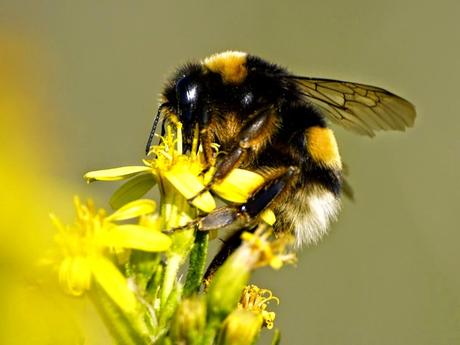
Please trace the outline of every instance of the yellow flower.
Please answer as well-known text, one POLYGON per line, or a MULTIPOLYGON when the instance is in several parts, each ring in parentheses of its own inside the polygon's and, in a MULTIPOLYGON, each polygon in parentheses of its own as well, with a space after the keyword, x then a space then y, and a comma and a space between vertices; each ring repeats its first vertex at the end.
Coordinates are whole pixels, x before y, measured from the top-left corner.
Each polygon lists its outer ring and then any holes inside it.
MULTIPOLYGON (((151 148, 150 153, 155 158, 143 160, 144 166, 130 166, 89 172, 83 176, 89 183, 96 180, 103 181, 111 181, 132 178, 129 187, 123 186, 116 192, 112 198, 112 205, 116 207, 128 200, 134 200, 143 195, 157 182, 163 194, 172 194, 165 191, 168 187, 164 184, 171 184, 185 199, 189 199, 199 194, 204 187, 204 177, 200 175, 205 168, 201 154, 197 154, 196 142, 190 155, 183 154, 181 141, 175 138, 182 138, 181 127, 177 126, 177 135, 174 137, 171 127, 168 126, 167 134, 162 139, 160 144, 151 148), (116 200, 115 205, 113 205, 113 200, 116 200)), ((193 201, 194 206, 206 212, 212 211, 216 206, 214 199, 209 192, 205 192, 193 201)))
POLYGON ((276 301, 279 305, 279 299, 273 295, 271 291, 267 289, 262 289, 254 285, 249 285, 244 289, 239 303, 238 304, 238 309, 248 310, 261 315, 264 321, 263 326, 265 326, 269 329, 272 329, 274 321, 276 315, 274 312, 270 312, 266 310, 268 303, 272 300, 276 301))
POLYGON ((166 235, 145 226, 132 224, 117 224, 116 222, 134 218, 151 213, 155 210, 155 202, 148 200, 139 200, 129 203, 112 214, 107 216, 102 209, 97 210, 92 201, 88 200, 87 204, 82 204, 77 196, 74 200, 76 211, 76 223, 70 226, 64 226, 55 215, 51 215, 51 219, 59 230, 55 240, 60 250, 60 255, 51 262, 58 265, 59 281, 67 293, 77 296, 81 295, 91 287, 91 282, 93 278, 124 311, 131 312, 135 309, 137 302, 134 294, 129 288, 126 280, 116 266, 107 256, 113 249, 134 249, 154 252, 167 250, 171 244, 170 238, 166 235))
MULTIPOLYGON (((198 135, 195 136, 190 154, 183 154, 181 137, 182 139, 181 123, 176 123, 177 132, 173 133, 172 127, 168 125, 166 136, 161 138, 161 144, 151 147, 149 155, 154 158, 143 159, 144 166, 129 166, 89 172, 83 176, 88 182, 97 181, 110 181, 130 179, 115 192, 111 199, 111 205, 116 209, 125 203, 141 197, 157 183, 164 196, 171 192, 167 185, 170 185, 187 200, 193 199, 192 204, 199 209, 208 213, 216 208, 216 203, 209 191, 200 194, 210 181, 215 170, 214 166, 205 173, 206 166, 204 162, 204 156, 201 149, 198 145, 198 135)), ((243 169, 234 169, 224 180, 211 186, 211 190, 225 200, 234 203, 244 203, 251 195, 257 189, 264 183, 264 178, 259 174, 243 169)), ((269 224, 273 224, 275 220, 272 210, 266 210, 262 215, 262 219, 269 224)))
POLYGON ((243 345, 247 345, 254 344, 258 337, 262 327, 266 327, 272 330, 275 317, 275 313, 266 310, 269 302, 273 300, 279 303, 279 299, 272 295, 271 291, 266 289, 262 289, 254 285, 250 285, 245 287, 241 295, 237 308, 230 313, 224 320, 221 332, 217 343, 220 345, 234 345, 238 344, 243 345))
MULTIPOLYGON (((158 217, 161 223, 162 231, 187 226, 197 215, 196 208, 208 213, 216 209, 216 203, 212 195, 209 191, 202 192, 210 182, 215 171, 215 167, 211 167, 207 170, 202 149, 199 145, 198 132, 196 131, 190 152, 184 153, 182 147, 182 135, 181 124, 177 122, 175 133, 171 126, 167 126, 166 135, 162 137, 159 144, 151 147, 149 153, 149 158, 143 160, 144 166, 132 166, 89 172, 84 177, 89 182, 97 180, 102 181, 130 179, 116 191, 111 199, 111 205, 116 209, 130 201, 135 200, 143 196, 155 183, 159 185, 161 196, 160 211, 158 217), (193 207, 188 203, 191 199, 193 207)), ((225 200, 234 203, 243 203, 265 182, 263 177, 253 172, 235 168, 224 180, 211 186, 211 190, 225 200)), ((164 305, 173 289, 180 266, 183 262, 193 246, 194 236, 194 229, 188 229, 175 232, 171 236, 172 244, 166 255, 167 264, 161 290, 161 305, 164 305)), ((236 294, 230 294, 231 303, 225 303, 225 299, 214 308, 218 314, 231 304, 236 305, 241 292, 247 281, 245 277, 236 281, 235 288, 236 294), (220 309, 220 304, 226 305, 220 309)), ((260 217, 268 224, 274 224, 275 216, 271 210, 265 210, 260 217)), ((253 267, 248 265, 247 275, 253 267)))

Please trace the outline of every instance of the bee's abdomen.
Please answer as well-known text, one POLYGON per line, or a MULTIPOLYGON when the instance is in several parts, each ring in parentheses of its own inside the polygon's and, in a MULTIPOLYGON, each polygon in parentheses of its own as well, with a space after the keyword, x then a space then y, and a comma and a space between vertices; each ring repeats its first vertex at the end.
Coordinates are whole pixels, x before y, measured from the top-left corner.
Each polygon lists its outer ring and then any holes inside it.
POLYGON ((312 126, 305 131, 305 145, 311 159, 317 164, 322 167, 329 168, 335 170, 342 170, 342 164, 336 140, 332 130, 326 127, 312 126))
POLYGON ((323 125, 313 125, 296 132, 290 136, 278 139, 261 157, 263 162, 273 168, 281 165, 288 166, 292 165, 298 167, 299 173, 292 179, 291 183, 280 198, 274 204, 274 209, 277 219, 273 229, 278 232, 289 232, 295 234, 297 246, 318 242, 327 232, 330 223, 336 219, 340 209, 340 203, 342 179, 342 165, 336 141, 333 132, 323 125))
POLYGON ((340 197, 320 185, 315 185, 304 185, 299 189, 292 188, 288 197, 276 205, 275 212, 277 219, 274 225, 275 232, 289 232, 294 234, 296 239, 296 246, 299 247, 305 244, 317 243, 327 232, 331 222, 335 220, 340 210, 340 197))

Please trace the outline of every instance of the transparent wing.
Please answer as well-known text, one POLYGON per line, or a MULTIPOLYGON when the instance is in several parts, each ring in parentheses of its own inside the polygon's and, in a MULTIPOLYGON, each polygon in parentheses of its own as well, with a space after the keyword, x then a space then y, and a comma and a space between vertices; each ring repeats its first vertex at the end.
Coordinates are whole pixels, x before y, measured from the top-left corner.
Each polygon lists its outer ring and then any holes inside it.
POLYGON ((376 131, 381 130, 405 130, 405 128, 413 126, 416 114, 414 106, 406 100, 383 89, 376 87, 362 84, 326 79, 320 79, 304 77, 291 77, 298 85, 301 91, 307 100, 321 111, 326 117, 348 129, 352 130, 363 135, 374 136, 376 131))
POLYGON ((342 161, 342 193, 348 198, 352 201, 355 201, 354 193, 353 189, 351 185, 348 181, 349 173, 350 175, 348 164, 342 161))

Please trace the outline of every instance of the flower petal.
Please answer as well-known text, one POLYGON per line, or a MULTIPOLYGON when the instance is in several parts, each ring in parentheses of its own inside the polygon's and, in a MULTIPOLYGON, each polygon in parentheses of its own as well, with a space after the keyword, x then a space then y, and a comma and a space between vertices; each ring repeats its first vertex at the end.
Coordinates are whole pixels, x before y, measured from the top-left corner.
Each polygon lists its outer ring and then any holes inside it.
POLYGON ((128 181, 118 188, 111 197, 109 203, 113 209, 118 209, 124 205, 130 202, 138 199, 143 197, 155 184, 156 180, 152 174, 148 173, 141 173, 128 181))
POLYGON ((171 245, 171 239, 167 235, 160 232, 154 231, 146 227, 138 225, 128 224, 126 225, 121 225, 113 227, 109 230, 98 236, 98 240, 100 244, 108 246, 135 249, 153 252, 168 250, 171 245))
POLYGON ((223 181, 212 186, 212 190, 218 194, 221 197, 226 200, 237 203, 243 203, 250 197, 252 193, 264 183, 264 178, 259 174, 243 169, 233 169, 223 181))
POLYGON ((140 217, 139 221, 139 225, 140 225, 147 228, 151 231, 155 231, 160 232, 162 231, 163 220, 160 216, 159 214, 153 214, 149 215, 144 215, 140 217))
POLYGON ((216 204, 214 199, 210 193, 211 192, 205 192, 197 197, 192 201, 192 205, 205 212, 208 213, 215 209, 216 208, 216 204))
POLYGON ((266 222, 267 224, 272 225, 275 223, 276 219, 274 212, 270 209, 266 209, 266 210, 262 212, 261 216, 260 216, 262 220, 266 222))
MULTIPOLYGON (((203 190, 204 186, 201 179, 196 175, 182 165, 176 165, 169 170, 164 172, 164 176, 186 199, 190 199, 196 196, 203 190)), ((205 212, 209 212, 216 208, 215 202, 212 196, 209 192, 205 192, 194 199, 192 204, 205 212)))
POLYGON ((155 210, 155 202, 151 200, 145 199, 139 199, 141 200, 136 200, 129 203, 123 206, 116 211, 111 215, 106 218, 107 220, 116 221, 130 219, 146 214, 151 213, 155 210))
POLYGON ((106 258, 101 256, 91 257, 91 263, 92 271, 96 280, 112 299, 120 308, 126 312, 134 312, 137 303, 134 293, 128 288, 128 284, 125 278, 112 262, 106 258))
POLYGON ((274 269, 276 270, 280 269, 283 265, 283 262, 281 258, 277 256, 275 256, 269 261, 269 265, 274 269))
POLYGON ((84 179, 89 183, 95 181, 111 181, 122 180, 138 174, 143 172, 152 171, 151 167, 141 166, 126 166, 122 167, 100 170, 94 171, 89 172, 84 175, 84 179))
POLYGON ((169 171, 165 171, 164 174, 165 178, 187 199, 189 199, 198 194, 204 187, 204 186, 200 178, 187 169, 182 166, 173 166, 169 171))
POLYGON ((78 296, 82 295, 84 292, 90 288, 91 278, 91 271, 90 264, 89 260, 85 257, 79 256, 73 257, 66 257, 62 262, 59 267, 59 282, 64 289, 66 293, 71 295, 78 296))

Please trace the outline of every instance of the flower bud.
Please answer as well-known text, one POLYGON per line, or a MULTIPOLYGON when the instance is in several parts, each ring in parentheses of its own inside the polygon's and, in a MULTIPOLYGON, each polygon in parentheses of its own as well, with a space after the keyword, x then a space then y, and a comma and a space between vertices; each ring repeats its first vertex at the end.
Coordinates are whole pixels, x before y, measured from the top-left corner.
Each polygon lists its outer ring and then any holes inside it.
POLYGON ((254 261, 257 261, 257 255, 252 255, 254 254, 248 246, 243 245, 238 248, 225 262, 217 271, 208 289, 208 309, 211 315, 222 319, 236 307, 241 296, 241 293, 249 280, 250 272, 254 265, 254 261))
POLYGON ((289 254, 283 254, 288 243, 288 238, 281 236, 277 239, 270 241, 271 231, 266 231, 266 227, 261 226, 253 233, 243 233, 242 238, 243 242, 238 248, 225 262, 217 271, 215 276, 210 284, 208 292, 208 308, 211 318, 215 316, 222 319, 236 307, 241 296, 241 293, 249 280, 250 272, 255 268, 268 265, 277 268, 281 267, 284 262, 292 261, 293 256, 289 254))
POLYGON ((177 309, 171 324, 171 336, 174 344, 195 344, 197 340, 202 334, 206 324, 206 303, 204 298, 199 296, 193 296, 193 297, 183 300, 177 309))
POLYGON ((259 335, 262 326, 263 320, 262 316, 247 310, 238 309, 229 314, 228 317, 224 320, 221 332, 219 336, 218 345, 249 345, 254 344, 259 335))

